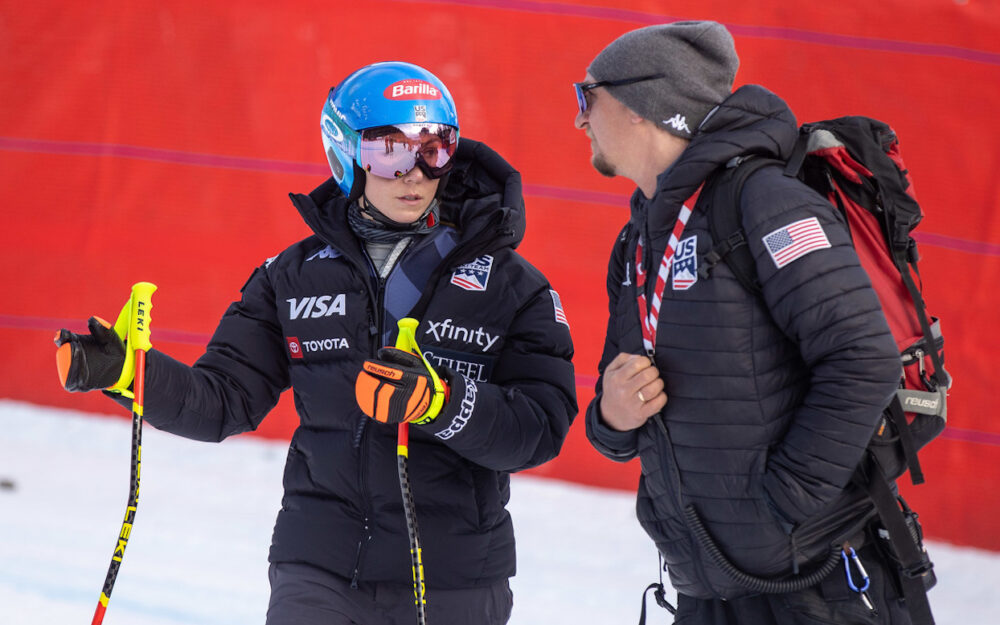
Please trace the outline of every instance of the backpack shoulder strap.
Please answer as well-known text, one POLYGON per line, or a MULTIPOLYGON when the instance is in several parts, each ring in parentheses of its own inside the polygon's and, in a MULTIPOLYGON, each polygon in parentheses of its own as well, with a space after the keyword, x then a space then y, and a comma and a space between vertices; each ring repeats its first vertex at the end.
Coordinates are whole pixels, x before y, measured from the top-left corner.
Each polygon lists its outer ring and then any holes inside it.
POLYGON ((751 175, 770 164, 784 166, 783 161, 755 155, 734 157, 725 166, 710 177, 698 201, 702 209, 707 211, 713 246, 701 259, 698 271, 700 278, 708 278, 716 265, 721 261, 725 261, 738 281, 751 293, 760 294, 761 288, 753 259, 748 246, 742 224, 740 200, 744 185, 751 175))

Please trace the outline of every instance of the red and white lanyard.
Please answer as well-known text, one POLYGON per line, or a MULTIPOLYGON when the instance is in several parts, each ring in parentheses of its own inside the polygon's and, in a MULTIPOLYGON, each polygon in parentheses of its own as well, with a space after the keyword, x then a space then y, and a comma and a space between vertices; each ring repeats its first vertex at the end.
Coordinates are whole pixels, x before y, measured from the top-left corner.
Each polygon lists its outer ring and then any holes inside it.
POLYGON ((646 273, 642 266, 643 252, 643 239, 641 233, 638 240, 636 250, 636 284, 639 314, 643 337, 643 342, 647 355, 653 357, 660 308, 675 252, 692 210, 688 205, 694 206, 694 197, 682 207, 675 223, 662 259, 659 268, 651 305, 647 303, 645 288, 646 273))

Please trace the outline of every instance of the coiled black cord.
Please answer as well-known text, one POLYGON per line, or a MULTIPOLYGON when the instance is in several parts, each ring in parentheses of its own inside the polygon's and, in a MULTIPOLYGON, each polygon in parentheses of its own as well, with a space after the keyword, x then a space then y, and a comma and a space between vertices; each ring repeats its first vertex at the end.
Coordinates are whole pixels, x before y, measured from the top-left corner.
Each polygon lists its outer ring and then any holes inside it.
POLYGON ((694 506, 689 504, 684 510, 689 530, 693 533, 701 546, 720 570, 738 584, 752 591, 767 594, 779 594, 800 591, 817 584, 827 577, 838 565, 841 559, 841 549, 837 546, 833 547, 827 560, 815 571, 807 575, 797 576, 790 579, 768 579, 749 574, 737 568, 719 549, 703 524, 694 506))

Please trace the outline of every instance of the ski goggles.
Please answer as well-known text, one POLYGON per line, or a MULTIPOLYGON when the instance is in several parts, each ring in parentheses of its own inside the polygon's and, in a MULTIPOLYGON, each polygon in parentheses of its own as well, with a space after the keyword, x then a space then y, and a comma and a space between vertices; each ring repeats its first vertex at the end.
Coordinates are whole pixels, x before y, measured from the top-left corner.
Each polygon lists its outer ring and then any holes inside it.
POLYGON ((609 80, 586 83, 573 83, 576 94, 580 114, 586 113, 588 109, 589 103, 587 97, 587 93, 591 90, 598 87, 610 87, 623 86, 641 82, 666 77, 663 73, 615 80, 609 80))
POLYGON ((457 146, 459 133, 456 127, 443 124, 406 123, 389 126, 383 126, 361 130, 359 141, 359 163, 366 172, 385 178, 396 178, 402 176, 419 165, 424 174, 433 179, 441 177, 451 169, 453 156, 457 146))

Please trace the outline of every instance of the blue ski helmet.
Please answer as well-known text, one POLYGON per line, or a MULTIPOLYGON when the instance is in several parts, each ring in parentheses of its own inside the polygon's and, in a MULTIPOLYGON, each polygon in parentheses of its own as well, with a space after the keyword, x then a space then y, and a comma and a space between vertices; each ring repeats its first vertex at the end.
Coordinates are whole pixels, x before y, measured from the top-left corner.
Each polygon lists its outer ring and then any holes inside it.
POLYGON ((457 144, 458 119, 454 102, 445 84, 428 70, 407 62, 383 62, 369 65, 355 71, 330 91, 322 111, 321 122, 322 138, 327 158, 334 178, 345 195, 350 198, 360 193, 364 181, 361 148, 361 132, 366 129, 403 124, 439 124, 455 127, 454 138, 457 144))

